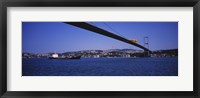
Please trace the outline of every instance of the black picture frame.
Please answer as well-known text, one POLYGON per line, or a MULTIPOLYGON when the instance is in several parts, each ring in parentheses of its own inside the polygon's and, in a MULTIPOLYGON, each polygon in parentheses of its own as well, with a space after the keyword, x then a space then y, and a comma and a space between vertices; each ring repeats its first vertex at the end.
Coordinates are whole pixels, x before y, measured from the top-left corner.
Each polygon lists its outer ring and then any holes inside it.
POLYGON ((0 96, 3 98, 36 98, 34 97, 41 98, 83 98, 81 97, 92 98, 94 97, 98 98, 102 97, 103 98, 158 98, 199 98, 199 77, 200 71, 199 62, 198 57, 199 59, 199 39, 200 37, 198 33, 200 33, 200 0, 95 0, 42 0, 1 0, 0 3, 0 57, 0 96), (84 91, 71 91, 61 92, 51 91, 53 92, 47 91, 40 92, 38 91, 34 92, 26 91, 7 91, 7 37, 7 7, 193 7, 193 35, 194 41, 193 39, 194 45, 193 43, 194 58, 194 62, 193 67, 194 65, 193 73, 194 81, 193 86, 194 90, 192 91, 137 91, 84 91))

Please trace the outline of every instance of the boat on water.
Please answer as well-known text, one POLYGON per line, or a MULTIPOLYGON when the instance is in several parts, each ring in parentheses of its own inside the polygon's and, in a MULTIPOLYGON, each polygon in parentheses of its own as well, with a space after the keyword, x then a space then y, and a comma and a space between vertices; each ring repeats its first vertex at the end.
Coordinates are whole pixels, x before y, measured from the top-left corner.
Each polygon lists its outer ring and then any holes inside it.
POLYGON ((53 54, 51 54, 53 55, 48 58, 51 59, 64 59, 62 60, 67 59, 80 59, 82 57, 80 56, 60 56, 59 58, 59 55, 55 53, 53 54))

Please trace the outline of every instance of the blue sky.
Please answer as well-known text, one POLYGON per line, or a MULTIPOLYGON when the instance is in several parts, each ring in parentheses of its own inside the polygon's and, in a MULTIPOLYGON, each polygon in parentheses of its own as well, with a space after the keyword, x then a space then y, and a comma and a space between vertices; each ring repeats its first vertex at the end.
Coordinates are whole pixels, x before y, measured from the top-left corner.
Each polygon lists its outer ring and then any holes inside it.
MULTIPOLYGON (((67 24, 60 22, 22 22, 22 51, 24 52, 37 53, 43 53, 56 52, 61 53, 69 51, 90 50, 96 49, 94 50, 119 49, 139 49, 139 48, 117 40, 98 34, 90 31, 67 24)), ((103 29, 124 37, 128 39, 136 39, 138 40, 138 44, 143 45, 144 45, 144 37, 148 36, 149 38, 149 49, 153 51, 156 50, 169 49, 173 49, 178 48, 178 22, 88 22, 88 23, 103 29), (110 26, 111 28, 107 27, 110 26)))

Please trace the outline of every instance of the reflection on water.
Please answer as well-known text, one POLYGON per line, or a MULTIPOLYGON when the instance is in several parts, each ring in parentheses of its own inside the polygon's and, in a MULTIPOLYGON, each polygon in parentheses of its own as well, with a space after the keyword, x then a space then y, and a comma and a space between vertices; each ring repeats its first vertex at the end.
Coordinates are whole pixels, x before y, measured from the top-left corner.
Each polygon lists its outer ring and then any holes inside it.
POLYGON ((22 61, 23 65, 22 66, 22 75, 25 76, 178 76, 178 59, 177 57, 175 58, 82 58, 79 60, 52 60, 44 58, 23 58, 22 61))

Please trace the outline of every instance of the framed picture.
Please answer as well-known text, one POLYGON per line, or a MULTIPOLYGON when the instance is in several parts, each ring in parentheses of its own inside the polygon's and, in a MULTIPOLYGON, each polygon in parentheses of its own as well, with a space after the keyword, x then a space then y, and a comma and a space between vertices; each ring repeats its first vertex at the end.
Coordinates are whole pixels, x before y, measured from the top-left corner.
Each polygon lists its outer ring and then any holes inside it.
POLYGON ((186 98, 199 97, 199 74, 198 51, 199 43, 198 39, 199 35, 199 15, 200 5, 199 0, 192 1, 188 0, 179 1, 179 0, 162 1, 152 0, 114 0, 116 1, 108 0, 94 1, 90 0, 84 1, 77 0, 73 1, 69 0, 51 0, 45 1, 37 0, 33 1, 15 0, 8 0, 6 1, 1 1, 0 20, 1 39, 0 43, 1 47, 1 54, 0 67, 1 73, 0 94, 2 98, 11 98, 54 97, 56 98, 73 97, 79 98, 84 97, 110 97, 139 98, 137 97, 148 98, 150 97, 155 98, 186 98))

